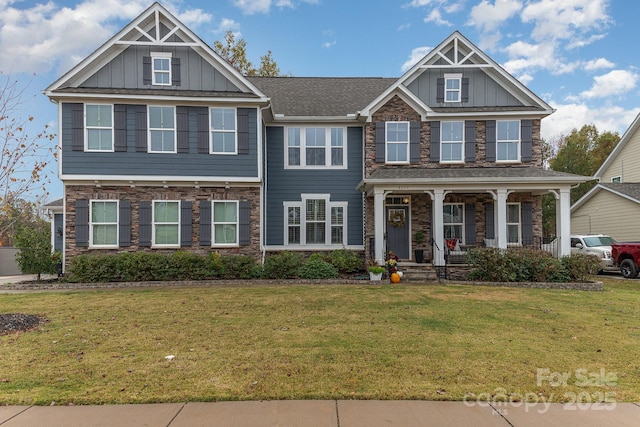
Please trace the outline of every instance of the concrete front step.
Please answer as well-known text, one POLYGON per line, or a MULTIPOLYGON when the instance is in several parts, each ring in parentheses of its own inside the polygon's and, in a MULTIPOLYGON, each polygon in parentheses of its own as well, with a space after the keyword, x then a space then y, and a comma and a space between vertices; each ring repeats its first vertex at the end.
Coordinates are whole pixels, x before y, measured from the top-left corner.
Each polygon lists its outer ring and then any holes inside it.
POLYGON ((432 264, 428 263, 424 263, 420 264, 412 262, 398 262, 398 268, 404 275, 402 279, 403 281, 414 282, 433 282, 438 280, 436 272, 432 264))

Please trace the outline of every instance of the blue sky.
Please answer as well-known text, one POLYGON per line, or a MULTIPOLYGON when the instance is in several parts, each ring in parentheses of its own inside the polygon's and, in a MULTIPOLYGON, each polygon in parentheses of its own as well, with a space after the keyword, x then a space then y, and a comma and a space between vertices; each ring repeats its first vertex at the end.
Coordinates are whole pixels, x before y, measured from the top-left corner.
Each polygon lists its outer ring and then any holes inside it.
MULTIPOLYGON (((208 44, 221 40, 227 30, 234 31, 247 42, 249 60, 259 64, 259 57, 270 49, 282 72, 298 76, 368 76, 397 77, 455 30, 460 32, 557 110, 542 122, 542 136, 550 141, 586 124, 595 124, 599 131, 618 131, 621 136, 640 111, 640 54, 636 46, 640 36, 640 2, 617 0, 340 0, 170 0, 162 3, 208 44)), ((61 75, 103 43, 150 5, 150 1, 124 0, 52 1, 0 0, 0 71, 27 86, 23 115, 35 115, 33 134, 47 122, 57 127, 57 108, 40 92, 61 75)), ((51 198, 62 197, 62 185, 58 180, 54 178, 48 188, 51 198)))

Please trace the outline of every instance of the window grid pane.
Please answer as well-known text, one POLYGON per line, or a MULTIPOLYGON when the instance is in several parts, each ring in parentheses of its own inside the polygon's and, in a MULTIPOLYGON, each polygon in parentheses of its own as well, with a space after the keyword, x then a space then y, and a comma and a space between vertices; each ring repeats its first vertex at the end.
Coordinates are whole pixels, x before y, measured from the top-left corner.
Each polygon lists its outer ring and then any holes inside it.
POLYGON ((504 161, 517 161, 519 158, 518 152, 520 141, 520 123, 516 120, 512 120, 508 121, 497 121, 496 126, 497 156, 497 160, 504 161))
POLYGON ((149 106, 149 130, 151 151, 164 152, 171 152, 175 151, 175 122, 174 107, 159 107, 149 106))
POLYGON ((234 201, 232 202, 214 202, 213 207, 213 234, 214 232, 213 241, 215 245, 235 245, 238 241, 238 203, 234 201))
POLYGON ((95 201, 91 203, 91 211, 92 245, 99 246, 109 245, 113 246, 118 244, 118 203, 115 201, 95 201))

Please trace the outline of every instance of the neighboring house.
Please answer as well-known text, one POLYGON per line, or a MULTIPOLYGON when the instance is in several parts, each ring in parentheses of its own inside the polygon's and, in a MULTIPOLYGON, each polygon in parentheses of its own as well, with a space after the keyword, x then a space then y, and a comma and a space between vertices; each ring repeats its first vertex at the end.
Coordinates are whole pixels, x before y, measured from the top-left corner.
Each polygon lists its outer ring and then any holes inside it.
POLYGON ((600 182, 571 207, 571 229, 574 234, 607 234, 619 241, 640 241, 640 227, 637 222, 640 217, 640 115, 638 115, 622 137, 614 149, 593 176, 600 182))
POLYGON ((177 250, 247 254, 257 258, 279 250, 326 251, 342 247, 363 252, 381 262, 389 249, 404 259, 413 258, 411 236, 420 229, 433 244, 433 264, 443 265, 445 238, 456 238, 464 245, 489 245, 502 248, 519 245, 540 246, 542 235, 541 195, 550 192, 557 196, 560 254, 570 254, 569 189, 587 178, 543 169, 540 139, 541 119, 553 112, 552 108, 493 61, 458 32, 454 32, 399 79, 367 78, 243 77, 162 6, 156 2, 120 32, 45 90, 47 95, 59 105, 60 145, 59 175, 64 184, 64 257, 90 252, 177 250))

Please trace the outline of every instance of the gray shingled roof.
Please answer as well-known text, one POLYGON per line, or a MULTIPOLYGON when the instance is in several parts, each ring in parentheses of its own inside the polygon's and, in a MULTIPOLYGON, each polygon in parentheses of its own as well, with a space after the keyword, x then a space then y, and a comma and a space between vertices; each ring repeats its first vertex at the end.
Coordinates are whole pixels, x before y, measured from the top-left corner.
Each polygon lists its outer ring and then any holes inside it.
POLYGON ((336 116, 345 116, 361 110, 398 80, 394 78, 359 78, 299 77, 254 77, 247 78, 252 83, 271 99, 274 114, 282 114, 286 116, 327 117, 336 116))
POLYGON ((366 182, 370 180, 416 180, 420 181, 425 180, 453 180, 458 179, 462 180, 485 179, 495 178, 516 180, 521 179, 527 180, 534 179, 569 181, 582 182, 586 181, 591 177, 588 177, 532 167, 517 167, 479 167, 473 168, 469 167, 461 168, 405 168, 398 167, 391 168, 385 167, 375 170, 370 177, 364 180, 366 182))
POLYGON ((600 185, 606 189, 622 194, 639 202, 640 202, 640 183, 601 183, 600 185))

